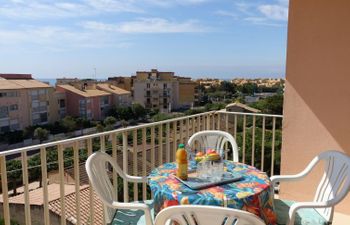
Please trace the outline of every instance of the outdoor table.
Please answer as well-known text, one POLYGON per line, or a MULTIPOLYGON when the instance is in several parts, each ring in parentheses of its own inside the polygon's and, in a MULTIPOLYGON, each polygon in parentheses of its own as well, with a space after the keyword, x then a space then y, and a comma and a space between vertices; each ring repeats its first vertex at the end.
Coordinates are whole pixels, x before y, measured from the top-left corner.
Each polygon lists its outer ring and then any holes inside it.
MULTIPOLYGON (((229 161, 224 161, 224 166, 228 172, 234 172, 239 173, 243 176, 240 180, 230 183, 221 185, 199 190, 195 190, 191 189, 178 180, 175 176, 176 170, 176 163, 166 163, 151 171, 149 178, 149 183, 153 196, 155 214, 164 208, 175 205, 193 204, 194 205, 207 205, 220 206, 244 210, 252 213, 258 216, 264 220, 266 224, 271 225, 276 224, 276 215, 273 208, 273 192, 270 180, 266 173, 260 171, 254 167, 241 163, 229 161)), ((196 168, 196 162, 190 162, 191 170, 196 168)))

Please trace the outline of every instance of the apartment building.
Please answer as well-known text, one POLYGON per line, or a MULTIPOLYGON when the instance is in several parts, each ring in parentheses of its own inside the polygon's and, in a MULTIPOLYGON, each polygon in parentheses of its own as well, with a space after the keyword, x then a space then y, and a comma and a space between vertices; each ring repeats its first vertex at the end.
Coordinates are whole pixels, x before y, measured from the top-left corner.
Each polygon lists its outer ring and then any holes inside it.
POLYGON ((96 85, 97 89, 110 93, 112 96, 112 100, 111 104, 115 106, 119 106, 126 107, 131 105, 132 100, 131 96, 131 92, 113 85, 109 83, 100 83, 96 85))
POLYGON ((66 100, 66 114, 71 116, 78 117, 82 117, 87 119, 98 120, 103 120, 113 106, 124 106, 122 107, 130 106, 132 101, 130 92, 113 85, 109 83, 99 83, 94 80, 74 80, 71 82, 63 82, 66 84, 57 85, 56 89, 58 93, 62 93, 65 94, 66 100))
POLYGON ((175 76, 174 72, 160 72, 155 69, 150 70, 152 71, 137 71, 136 75, 133 79, 133 85, 132 89, 134 102, 138 103, 149 109, 156 109, 164 113, 172 111, 174 109, 184 108, 188 108, 192 106, 195 100, 195 91, 196 83, 189 78, 175 76))
POLYGON ((131 92, 133 84, 133 77, 124 77, 121 76, 117 77, 109 77, 108 79, 108 83, 112 83, 111 84, 127 91, 129 91, 131 92))
POLYGON ((32 79, 32 74, 0 74, 0 132, 5 132, 24 129, 26 127, 36 125, 41 125, 55 122, 58 118, 58 104, 56 104, 56 97, 54 94, 54 88, 48 84, 32 79))
POLYGON ((75 117, 80 117, 88 119, 97 120, 101 120, 105 117, 107 113, 110 108, 112 99, 112 94, 101 90, 96 89, 96 85, 89 85, 86 83, 81 84, 77 83, 74 85, 69 84, 57 85, 56 88, 57 92, 65 93, 66 97, 66 103, 67 115, 75 117))

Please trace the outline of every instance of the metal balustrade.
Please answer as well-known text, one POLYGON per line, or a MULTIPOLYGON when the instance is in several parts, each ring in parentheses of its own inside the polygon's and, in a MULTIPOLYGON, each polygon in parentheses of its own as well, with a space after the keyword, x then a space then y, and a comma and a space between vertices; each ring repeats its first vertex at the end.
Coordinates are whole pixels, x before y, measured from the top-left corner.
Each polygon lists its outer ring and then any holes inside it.
MULTIPOLYGON (((9 171, 6 167, 6 160, 20 159, 22 164, 21 174, 24 199, 24 215, 21 219, 22 224, 31 225, 33 220, 29 186, 33 181, 29 175, 28 159, 39 153, 40 159, 39 171, 42 184, 42 192, 43 206, 41 224, 49 225, 54 223, 50 220, 49 203, 51 194, 48 186, 48 175, 54 164, 58 168, 60 213, 61 213, 60 225, 68 224, 67 213, 66 202, 65 177, 66 163, 72 161, 71 165, 74 172, 75 198, 75 211, 73 215, 75 224, 98 224, 94 204, 96 204, 93 192, 89 191, 89 209, 81 208, 80 187, 81 174, 80 163, 84 163, 85 158, 95 151, 105 151, 118 161, 125 172, 133 175, 144 176, 152 169, 166 162, 174 161, 176 149, 179 143, 185 143, 193 133, 204 130, 222 130, 231 133, 236 139, 240 149, 239 154, 241 162, 250 164, 272 175, 279 172, 280 160, 281 132, 282 116, 276 115, 219 111, 212 111, 204 113, 135 126, 84 136, 32 146, 0 152, 1 185, 2 189, 2 209, 0 213, 6 225, 10 225, 10 220, 18 220, 15 210, 11 210, 11 197, 9 193, 8 175, 14 171, 9 171), (48 161, 48 156, 53 152, 57 152, 57 160, 48 161), (84 215, 89 215, 88 223, 81 222, 84 215), (71 155, 66 153, 73 151, 71 155)), ((122 195, 117 196, 126 202, 139 200, 140 196, 144 200, 150 197, 146 182, 141 185, 128 183, 120 180, 116 174, 112 174, 111 178, 115 187, 122 189, 122 195)), ((225 158, 230 160, 230 152, 226 152, 225 158)))

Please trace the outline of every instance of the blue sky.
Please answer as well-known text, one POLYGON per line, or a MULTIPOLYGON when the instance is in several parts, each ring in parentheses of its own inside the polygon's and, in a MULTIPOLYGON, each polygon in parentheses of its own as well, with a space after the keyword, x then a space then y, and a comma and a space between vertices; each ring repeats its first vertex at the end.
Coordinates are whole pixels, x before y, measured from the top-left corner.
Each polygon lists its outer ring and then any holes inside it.
POLYGON ((288 0, 120 0, 78 0, 74 1, 64 0, 12 0, 8 1, 0 0, 0 73, 32 73, 35 78, 76 77, 91 77, 96 67, 97 78, 105 78, 111 75, 132 75, 137 70, 149 70, 154 67, 162 71, 174 71, 179 75, 195 77, 214 77, 226 79, 237 77, 284 77, 285 69, 288 0))

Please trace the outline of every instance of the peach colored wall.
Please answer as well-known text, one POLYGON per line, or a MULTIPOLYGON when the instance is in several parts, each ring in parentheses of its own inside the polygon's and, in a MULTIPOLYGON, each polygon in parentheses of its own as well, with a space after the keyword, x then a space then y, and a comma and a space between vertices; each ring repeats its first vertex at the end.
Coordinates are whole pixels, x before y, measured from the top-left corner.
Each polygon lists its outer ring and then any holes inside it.
MULTIPOLYGON (((314 156, 323 151, 331 149, 342 151, 350 156, 350 23, 350 0, 291 0, 290 4, 288 34, 286 86, 284 109, 282 159, 282 174, 293 174, 302 170, 314 156)), ((312 200, 314 191, 322 171, 319 166, 317 171, 302 182, 290 183, 282 185, 282 197, 300 200, 312 200)), ((342 203, 336 206, 336 210, 350 215, 350 194, 342 203)))

